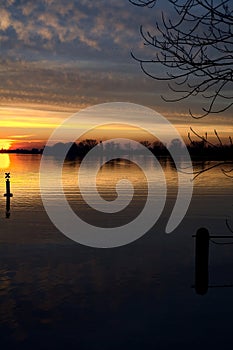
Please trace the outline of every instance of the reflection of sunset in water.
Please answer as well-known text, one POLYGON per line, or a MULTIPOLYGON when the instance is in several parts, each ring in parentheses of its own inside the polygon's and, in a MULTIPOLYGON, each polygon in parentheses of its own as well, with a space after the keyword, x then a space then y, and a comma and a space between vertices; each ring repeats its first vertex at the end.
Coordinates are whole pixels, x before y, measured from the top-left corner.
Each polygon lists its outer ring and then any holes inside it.
POLYGON ((10 166, 10 159, 9 154, 0 154, 0 170, 4 170, 9 168, 10 166))
MULTIPOLYGON (((79 339, 81 344, 86 344, 91 319, 94 326, 103 324, 107 318, 110 327, 107 331, 112 340, 115 335, 112 329, 121 329, 130 333, 129 325, 134 324, 140 329, 143 317, 153 319, 151 333, 154 337, 154 320, 164 314, 164 305, 169 305, 174 296, 176 303, 178 316, 182 311, 180 307, 186 299, 189 311, 196 320, 200 318, 195 295, 190 287, 193 279, 194 251, 194 242, 192 236, 199 227, 207 227, 214 234, 230 234, 225 224, 226 217, 232 214, 232 179, 224 176, 218 167, 197 178, 194 183, 194 193, 191 205, 185 219, 173 235, 164 235, 164 228, 171 211, 177 192, 177 174, 174 164, 167 158, 160 159, 168 184, 168 201, 159 221, 143 238, 118 249, 94 249, 77 244, 60 233, 50 221, 41 203, 39 184, 39 170, 41 155, 0 154, 1 168, 5 164, 5 168, 0 170, 0 254, 1 258, 0 275, 0 331, 2 348, 8 349, 35 348, 35 343, 39 337, 46 335, 47 348, 54 348, 54 328, 57 332, 59 341, 64 345, 68 335, 64 331, 64 324, 70 325, 65 330, 79 339), (14 195, 11 202, 11 215, 9 220, 5 220, 5 172, 11 172, 11 191, 14 195), (26 342, 30 343, 30 347, 23 347, 26 342), (9 345, 9 338, 13 345, 9 345)), ((134 202, 127 209, 108 218, 81 205, 80 195, 77 185, 77 177, 80 161, 66 161, 63 168, 63 184, 67 199, 73 210, 88 222, 100 224, 104 227, 113 227, 117 224, 125 224, 142 210, 147 189, 144 173, 131 162, 119 159, 115 159, 102 166, 97 176, 97 187, 101 196, 108 201, 116 198, 116 182, 124 177, 133 183, 135 190, 134 202)), ((215 280, 228 281, 232 274, 232 245, 226 246, 222 249, 212 244, 211 251, 224 268, 215 271, 215 280)), ((55 175, 55 170, 59 163, 56 158, 51 156, 47 166, 48 183, 55 205, 59 205, 59 197, 55 175)), ((229 306, 221 294, 219 298, 219 307, 228 315, 229 306)), ((216 311, 211 303, 207 303, 204 312, 214 312, 210 320, 215 320, 216 311)), ((201 170, 206 164, 194 161, 194 170, 201 170)), ((155 172, 149 157, 145 167, 155 172)), ((181 160, 179 166, 185 170, 185 164, 181 160)), ((93 344, 88 343, 86 348, 91 349, 93 344)), ((90 174, 94 163, 90 162, 90 174)), ((182 317, 187 317, 186 311, 182 317)), ((230 292, 227 296, 232 299, 230 292)), ((88 191, 88 177, 86 181, 88 191)), ((231 324, 229 319, 226 324, 231 324)))
MULTIPOLYGON (((116 160, 106 164, 100 170, 97 177, 97 186, 99 195, 108 201, 116 199, 116 184, 121 179, 128 179, 134 187, 134 198, 127 208, 111 216, 111 221, 105 215, 91 209, 83 200, 78 187, 77 175, 79 170, 80 160, 65 162, 63 169, 63 186, 67 200, 76 214, 77 214, 85 221, 90 222, 107 227, 112 227, 119 223, 124 224, 130 219, 135 218, 144 207, 147 196, 147 185, 145 181, 144 173, 131 162, 116 160)), ((23 211, 25 216, 34 210, 39 213, 38 222, 45 213, 41 200, 39 184, 39 170, 41 155, 21 154, 0 154, 0 196, 4 194, 6 190, 5 179, 5 172, 11 172, 11 191, 14 196, 11 202, 11 211, 12 215, 11 220, 23 211)), ((196 195, 203 195, 214 194, 227 195, 231 193, 232 181, 227 177, 222 175, 220 169, 216 168, 211 171, 204 173, 194 181, 194 202, 196 195)), ((160 161, 167 180, 168 199, 174 202, 177 195, 177 171, 170 159, 162 158, 160 161)), ((51 192, 50 194, 54 200, 54 205, 60 205, 61 197, 58 192, 58 180, 55 176, 58 164, 56 158, 51 156, 48 159, 47 171, 48 175, 48 185, 51 192)), ((86 184, 86 193, 91 200, 93 192, 89 185, 88 176, 85 180, 86 184)), ((5 199, 0 202, 0 218, 5 214, 5 199)), ((149 171, 158 172, 153 168, 150 157, 148 158, 147 166, 149 171)), ((194 169, 201 170, 204 164, 199 162, 194 162, 194 169)), ((185 169, 185 164, 181 161, 178 167, 185 169)), ((123 200, 127 200, 127 191, 123 196, 123 200)), ((94 165, 90 162, 90 174, 94 165)), ((160 194, 160 189, 158 185, 158 197, 160 194)))
MULTIPOLYGON (((80 193, 78 186, 78 173, 80 164, 80 160, 66 161, 63 168, 63 186, 68 203, 77 215, 85 221, 103 227, 114 227, 120 223, 121 225, 125 224, 137 216, 144 207, 147 196, 147 187, 144 174, 132 162, 128 162, 118 159, 101 167, 97 177, 97 187, 99 195, 109 202, 116 198, 116 184, 121 179, 128 179, 134 187, 134 197, 126 209, 112 215, 110 220, 107 214, 96 211, 89 207, 84 201, 80 193)), ((43 220, 45 226, 43 230, 44 234, 48 236, 53 240, 53 236, 49 234, 46 224, 46 213, 43 207, 41 200, 39 184, 39 170, 41 155, 21 154, 2 154, 0 158, 2 167, 9 164, 8 168, 0 169, 0 196, 6 192, 5 176, 5 172, 11 172, 11 190, 13 197, 11 203, 11 221, 18 220, 26 222, 24 226, 28 228, 28 237, 31 239, 41 239, 40 235, 32 235, 29 223, 36 218, 38 229, 41 228, 43 220), (36 212, 36 216, 31 214, 36 212)), ((203 202, 204 196, 215 195, 228 196, 232 191, 232 180, 222 174, 221 169, 215 168, 211 171, 204 173, 194 181, 194 188, 193 203, 201 197, 203 202)), ((177 195, 177 170, 169 159, 163 158, 159 159, 167 181, 167 195, 168 203, 172 208, 177 195)), ((61 197, 58 192, 58 180, 55 176, 58 164, 57 159, 51 156, 48 160, 47 172, 48 182, 51 197, 55 206, 61 205, 61 197)), ((93 197, 93 192, 89 185, 89 177, 85 178, 86 186, 86 193, 91 201, 93 197)), ((0 200, 0 219, 5 216, 5 199, 0 200)), ((152 165, 150 157, 146 165, 149 171, 158 172, 152 165)), ((205 163, 194 162, 194 170, 201 170, 205 163)), ((225 215, 228 213, 228 207, 225 202, 220 211, 225 215)), ((188 172, 182 158, 178 167, 188 172)), ((123 192, 123 200, 127 201, 127 193, 123 192)), ((90 161, 90 174, 94 166, 90 161)), ((157 195, 160 196, 160 188, 158 184, 158 191, 157 195)), ((186 184, 180 184, 182 187, 186 184)))
MULTIPOLYGON (((29 206, 37 207, 42 210, 39 185, 39 170, 41 155, 19 154, 0 154, 0 193, 5 193, 5 188, 4 171, 11 172, 11 185, 14 196, 13 203, 16 211, 29 206)), ((101 168, 97 177, 97 186, 100 194, 106 199, 111 200, 115 198, 116 194, 116 183, 122 178, 129 179, 135 187, 136 191, 136 197, 139 201, 146 195, 147 189, 144 175, 134 164, 119 160, 108 163, 101 168)), ((232 187, 232 181, 227 177, 222 175, 221 169, 216 168, 203 174, 194 181, 194 185, 195 193, 216 193, 227 194, 232 187)), ((77 185, 77 177, 80 161, 76 161, 69 161, 65 162, 63 170, 63 184, 66 195, 70 202, 79 204, 80 196, 77 185)), ((164 158, 160 160, 163 170, 165 174, 169 191, 169 196, 176 196, 177 188, 177 173, 173 163, 169 160, 164 158)), ((59 197, 57 193, 57 180, 54 176, 57 165, 56 159, 52 157, 48 159, 48 184, 54 194, 55 201, 57 202, 59 197)), ((200 170, 204 167, 204 163, 194 162, 194 170, 200 170)), ((156 171, 152 166, 151 160, 149 158, 147 166, 152 171, 156 171)), ((88 190, 91 196, 92 192, 88 188, 88 183, 89 179, 87 177, 86 181, 88 190)), ((181 159, 180 168, 186 169, 181 159)), ((90 164, 90 173, 92 170, 92 164, 90 164)), ((226 170, 230 167, 226 165, 226 170)), ((184 171, 189 171, 189 168, 184 171)))

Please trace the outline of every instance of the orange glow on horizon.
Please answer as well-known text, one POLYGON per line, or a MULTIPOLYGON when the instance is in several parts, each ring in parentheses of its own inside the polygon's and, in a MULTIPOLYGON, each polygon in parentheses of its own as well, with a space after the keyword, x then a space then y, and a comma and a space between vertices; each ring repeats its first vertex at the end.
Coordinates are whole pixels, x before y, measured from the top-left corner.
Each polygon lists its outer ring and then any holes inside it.
MULTIPOLYGON (((43 148, 53 130, 63 122, 63 121, 74 113, 62 110, 58 111, 49 109, 43 109, 43 104, 40 109, 24 107, 24 108, 5 106, 0 106, 0 149, 12 149, 23 148, 27 149, 38 148, 43 148)), ((75 123, 73 127, 83 131, 82 140, 89 138, 96 139, 97 141, 120 137, 127 138, 131 138, 137 141, 146 141, 153 142, 153 137, 148 133, 136 127, 122 125, 120 121, 124 122, 124 116, 119 115, 119 124, 105 126, 100 126, 95 129, 91 129, 86 133, 91 124, 87 113, 87 118, 79 124, 75 123)), ((185 142, 189 142, 187 135, 190 130, 190 125, 199 135, 203 135, 208 131, 208 140, 218 143, 214 130, 215 128, 224 143, 229 143, 229 136, 232 136, 233 130, 231 125, 217 119, 213 119, 211 124, 210 119, 206 119, 205 122, 201 121, 195 121, 184 118, 184 121, 181 114, 177 120, 177 112, 169 117, 164 113, 177 129, 183 138, 185 142)), ((108 121, 108 115, 103 112, 103 116, 101 115, 98 120, 104 124, 108 121)), ((148 126, 152 127, 152 125, 148 125, 145 119, 145 130, 148 126)), ((137 123, 137 119, 134 120, 134 114, 131 121, 137 123)), ((198 140, 195 136, 191 134, 193 140, 198 140)), ((64 142, 64 140, 57 140, 57 142, 64 142)), ((94 116, 90 115, 91 119, 94 116)))
POLYGON ((10 149, 10 148, 12 144, 12 140, 4 139, 0 139, 0 150, 6 150, 10 149))

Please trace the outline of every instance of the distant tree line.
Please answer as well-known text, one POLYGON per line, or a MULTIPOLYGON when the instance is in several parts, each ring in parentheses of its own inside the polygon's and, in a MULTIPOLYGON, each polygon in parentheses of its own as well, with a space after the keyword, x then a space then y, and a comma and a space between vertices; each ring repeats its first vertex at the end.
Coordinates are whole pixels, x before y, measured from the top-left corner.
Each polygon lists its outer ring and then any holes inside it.
POLYGON ((17 154, 42 154, 43 152, 43 148, 41 149, 36 148, 28 149, 17 148, 18 149, 2 149, 1 148, 0 153, 17 154))
MULTIPOLYGON (((191 128, 188 134, 189 143, 186 146, 192 159, 217 160, 228 160, 232 161, 233 149, 233 144, 231 136, 227 144, 222 141, 216 130, 214 132, 216 137, 216 141, 210 141, 206 132, 203 137, 191 128)), ((138 154, 142 153, 139 149, 135 149, 131 147, 130 143, 123 145, 118 144, 113 142, 109 142, 103 146, 102 140, 99 142, 94 139, 87 139, 77 143, 64 143, 60 142, 50 147, 47 146, 47 153, 59 157, 63 152, 65 148, 69 149, 67 155, 67 159, 83 158, 92 148, 98 145, 99 149, 99 155, 103 156, 107 154, 112 154, 114 157, 114 153, 121 154, 138 154)), ((156 157, 169 157, 171 149, 175 150, 182 155, 183 147, 179 139, 173 139, 169 145, 165 145, 159 141, 151 142, 146 140, 139 142, 144 146, 150 150, 156 157)), ((27 154, 43 154, 43 149, 34 148, 30 150, 25 149, 5 150, 0 150, 0 153, 27 154)))
MULTIPOLYGON (((206 132, 204 136, 201 136, 190 127, 190 133, 188 134, 189 142, 186 146, 192 159, 217 160, 228 160, 232 161, 233 149, 233 144, 232 139, 230 136, 228 143, 224 143, 219 136, 215 129, 216 142, 209 140, 206 132)), ((71 144, 67 155, 67 159, 73 159, 77 157, 82 158, 94 147, 98 145, 99 147, 99 155, 102 156, 109 154, 115 155, 114 154, 116 150, 118 154, 140 154, 141 150, 131 148, 130 144, 121 145, 111 142, 109 142, 103 146, 101 141, 99 142, 93 139, 88 139, 81 142, 71 144)), ((161 141, 150 142, 146 140, 139 142, 147 148, 157 157, 170 157, 170 151, 175 149, 182 156, 183 147, 179 139, 173 139, 169 145, 164 145, 161 141)), ((66 144, 59 143, 50 148, 50 154, 59 155, 60 151, 66 144)))

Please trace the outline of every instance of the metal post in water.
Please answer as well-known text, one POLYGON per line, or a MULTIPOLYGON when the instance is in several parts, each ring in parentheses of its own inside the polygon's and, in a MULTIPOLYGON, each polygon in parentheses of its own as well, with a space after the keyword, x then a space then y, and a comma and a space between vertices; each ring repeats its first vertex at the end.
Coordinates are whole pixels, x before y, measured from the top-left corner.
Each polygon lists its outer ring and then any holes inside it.
POLYGON ((195 278, 195 288, 197 293, 202 295, 206 294, 208 290, 209 276, 208 268, 209 256, 209 238, 210 236, 208 230, 205 228, 199 228, 196 234, 196 251, 195 278))
POLYGON ((195 284, 194 286, 197 294, 203 295, 207 293, 208 288, 220 288, 233 287, 233 284, 211 285, 209 285, 209 273, 208 269, 209 259, 209 242, 212 238, 217 239, 233 239, 233 235, 210 235, 208 230, 205 228, 198 228, 196 235, 192 235, 196 238, 195 271, 195 284))
POLYGON ((5 173, 6 185, 6 194, 5 192, 4 197, 6 197, 6 218, 9 218, 10 216, 10 198, 14 196, 13 195, 10 191, 10 173, 5 173))

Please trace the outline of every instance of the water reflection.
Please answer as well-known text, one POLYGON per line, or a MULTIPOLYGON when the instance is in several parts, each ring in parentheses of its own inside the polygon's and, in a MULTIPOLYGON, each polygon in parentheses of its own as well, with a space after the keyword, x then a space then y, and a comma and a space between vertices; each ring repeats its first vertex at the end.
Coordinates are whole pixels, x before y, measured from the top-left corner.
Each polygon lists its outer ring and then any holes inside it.
POLYGON ((6 199, 6 218, 9 219, 10 217, 10 196, 7 196, 6 199))
MULTIPOLYGON (((49 220, 42 206, 39 189, 39 155, 10 155, 11 190, 15 194, 11 204, 12 215, 10 220, 4 220, 6 205, 3 195, 5 191, 4 169, 1 175, 0 188, 1 199, 0 206, 0 323, 1 346, 6 349, 102 349, 147 349, 157 347, 167 349, 176 346, 180 348, 194 350, 201 341, 203 348, 220 349, 223 339, 226 344, 232 344, 232 292, 230 288, 210 288, 203 298, 196 294, 191 287, 195 273, 195 253, 192 236, 200 226, 207 227, 212 234, 228 234, 224 225, 226 216, 232 212, 232 179, 225 177, 217 168, 195 180, 193 200, 185 219, 177 230, 170 235, 165 235, 164 230, 177 190, 177 172, 168 159, 161 160, 168 184, 168 201, 160 220, 143 238, 129 245, 117 249, 103 250, 93 249, 79 245, 69 240, 56 229, 49 220)), ((122 214, 122 222, 130 214, 141 208, 146 192, 145 178, 138 168, 125 161, 116 160, 101 167, 97 180, 99 192, 106 199, 111 199, 116 195, 115 184, 121 176, 129 178, 134 184, 136 206, 129 208, 127 213, 122 214)), ((227 281, 231 282, 233 256, 232 245, 221 248, 212 244, 208 264, 208 275, 211 285, 223 284, 227 281)), ((64 163, 63 180, 66 196, 74 209, 88 216, 85 207, 81 207, 81 200, 77 186, 77 173, 80 162, 68 161, 64 163)), ((53 171, 57 164, 52 156, 48 163, 49 187, 54 190, 54 201, 59 202, 53 171)), ((99 222, 105 220, 92 212, 91 219, 99 222)), ((200 163, 195 163, 196 168, 200 167, 200 163)), ((148 167, 152 166, 148 158, 148 167)))
POLYGON ((199 228, 195 236, 195 289, 197 294, 204 295, 207 293, 209 288, 220 288, 233 287, 233 284, 228 283, 212 285, 209 284, 209 243, 211 242, 220 246, 223 245, 233 244, 233 235, 210 235, 208 230, 205 228, 199 228), (221 241, 225 240, 225 242, 221 241))
MULTIPOLYGON (((7 331, 2 339, 9 338, 14 342, 21 344, 24 340, 29 340, 39 332, 46 330, 56 329, 57 337, 61 338, 62 332, 67 332, 63 325, 67 323, 73 329, 78 328, 74 335, 74 339, 78 344, 78 338, 83 338, 79 331, 87 326, 88 322, 94 322, 98 319, 103 323, 107 314, 116 314, 119 310, 123 310, 132 296, 132 289, 136 295, 144 290, 149 290, 157 295, 160 284, 160 276, 155 266, 145 265, 146 271, 142 267, 142 260, 135 254, 127 259, 124 255, 120 262, 117 255, 110 256, 107 252, 104 256, 97 255, 92 251, 70 246, 57 247, 57 252, 51 245, 40 249, 37 253, 33 249, 33 257, 28 249, 13 248, 14 256, 14 262, 8 258, 0 270, 0 330, 3 325, 7 331), (107 266, 106 261, 111 262, 111 269, 107 266)), ((47 342, 56 342, 52 335, 48 334, 47 342)))
MULTIPOLYGON (((15 208, 20 207, 40 205, 39 174, 39 168, 41 155, 28 155, 0 154, 0 164, 9 164, 12 177, 12 186, 15 197, 14 201, 15 208)), ((205 173, 200 177, 196 179, 194 183, 195 191, 200 191, 205 194, 211 191, 227 194, 232 188, 232 180, 223 176, 220 170, 216 168, 209 172, 205 173)), ((116 159, 108 163, 104 166, 100 168, 100 175, 98 178, 99 183, 105 184, 105 190, 112 183, 116 183, 120 173, 125 177, 132 177, 136 168, 132 162, 121 161, 116 159), (103 175, 101 179, 101 174, 103 175)), ((77 174, 80 162, 78 160, 74 161, 66 161, 63 170, 63 180, 67 193, 77 189, 77 174)), ((175 195, 177 188, 177 173, 173 163, 166 158, 160 158, 160 162, 165 173, 168 187, 175 195)), ((48 185, 53 187, 56 191, 56 180, 53 175, 58 163, 53 156, 48 157, 48 185)), ((144 189, 145 187, 143 175, 140 175, 137 181, 138 185, 144 189)), ((148 169, 153 170, 151 158, 145 159, 148 169)), ((0 180, 0 189, 1 193, 5 193, 5 183, 0 180)), ((202 164, 198 162, 194 162, 195 170, 201 169, 202 164)), ((185 163, 181 159, 179 164, 180 168, 185 169, 185 163)), ((137 171, 134 176, 135 181, 140 172, 137 171)), ((90 161, 90 172, 92 165, 90 161)))
MULTIPOLYGON (((116 198, 116 184, 122 177, 130 180, 134 187, 134 195, 132 203, 128 206, 126 211, 119 213, 120 217, 116 215, 112 216, 111 220, 107 219, 104 214, 93 211, 84 203, 78 187, 77 178, 80 162, 77 160, 66 161, 63 168, 63 183, 66 196, 71 206, 75 212, 79 211, 81 217, 86 220, 91 217, 94 224, 98 222, 108 226, 119 219, 123 224, 129 221, 143 209, 147 194, 147 186, 144 174, 139 168, 132 163, 124 160, 116 159, 109 162, 102 166, 97 177, 97 187, 100 194, 105 200, 112 200, 116 198)), ((11 204, 11 211, 20 213, 32 210, 38 212, 42 208, 39 185, 39 170, 41 155, 2 154, 3 158, 9 160, 12 177, 11 182, 14 199, 11 204)), ((226 177, 217 168, 209 172, 205 173, 194 181, 194 189, 193 202, 196 201, 197 196, 202 196, 202 202, 204 206, 205 196, 212 195, 230 196, 232 192, 232 180, 226 177)), ((165 157, 159 159, 166 177, 168 192, 168 200, 172 200, 176 198, 177 192, 177 172, 172 161, 165 157)), ((54 176, 58 161, 52 156, 48 158, 47 173, 48 171, 48 187, 56 205, 59 205, 59 195, 57 191, 57 180, 54 176)), ((217 215, 224 211, 225 216, 229 214, 225 209, 226 205, 214 208, 214 202, 208 204, 209 208, 215 210, 217 215)), ((2 212, 9 211, 9 202, 8 200, 3 208, 4 202, 0 201, 0 218, 2 212)), ((0 180, 0 193, 5 194, 5 182, 0 180)), ((154 171, 150 157, 146 161, 146 166, 150 169, 154 171)), ((194 162, 195 169, 201 169, 202 165, 198 162, 194 162)), ((185 170, 185 163, 181 158, 179 166, 185 170)), ((88 178, 86 178, 87 191, 90 196, 92 194, 88 185, 88 178)), ((91 161, 89 165, 91 172, 92 166, 91 161)), ((194 205, 198 209, 202 207, 194 205)))

